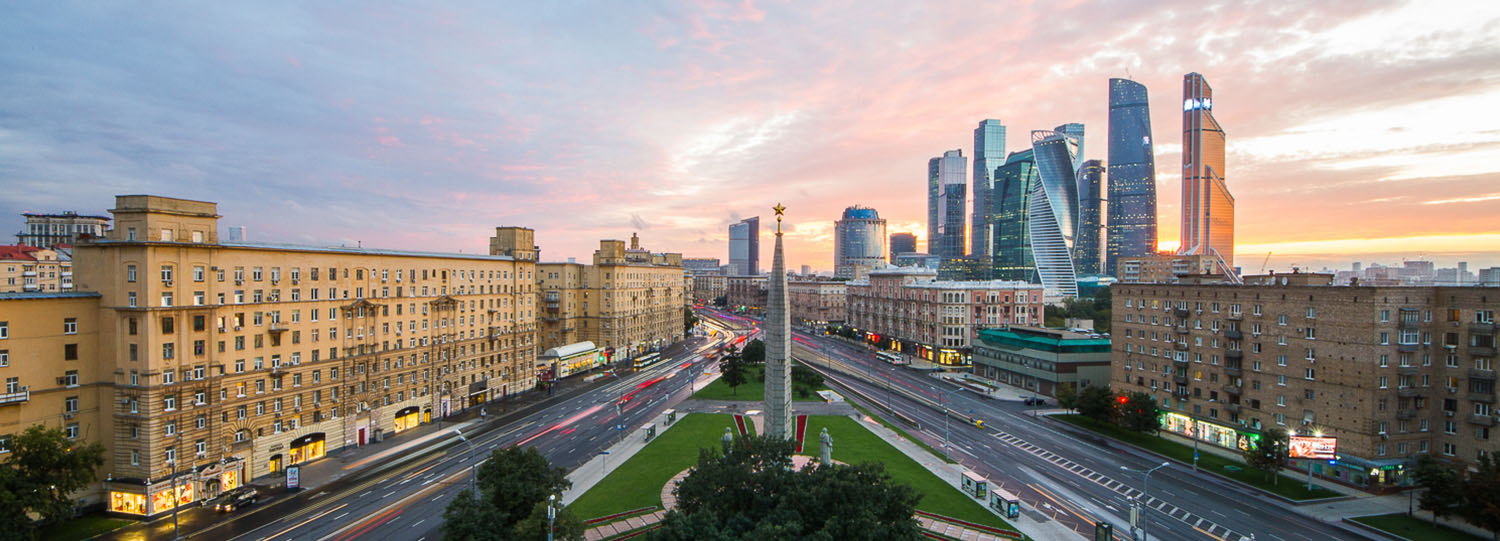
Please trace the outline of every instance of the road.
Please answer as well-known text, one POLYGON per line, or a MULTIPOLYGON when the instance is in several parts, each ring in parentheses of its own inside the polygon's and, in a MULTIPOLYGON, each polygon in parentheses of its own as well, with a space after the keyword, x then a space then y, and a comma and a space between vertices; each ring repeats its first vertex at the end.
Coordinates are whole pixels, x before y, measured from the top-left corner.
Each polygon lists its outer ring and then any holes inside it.
MULTIPOLYGON (((236 540, 289 540, 345 541, 355 539, 408 540, 439 539, 442 514, 449 500, 471 485, 471 448, 456 437, 437 439, 392 461, 318 488, 247 509, 221 520, 206 510, 193 510, 195 520, 184 523, 184 537, 236 540)), ((620 376, 599 385, 586 386, 575 394, 537 403, 470 429, 466 437, 473 443, 472 456, 481 461, 494 449, 516 445, 535 447, 555 465, 572 471, 623 437, 641 437, 637 430, 667 408, 689 396, 688 377, 700 376, 702 355, 737 337, 729 332, 720 332, 716 338, 697 337, 665 349, 661 361, 639 370, 621 369, 620 376)), ((139 533, 113 536, 118 539, 170 538, 170 519, 156 522, 139 533)))
MULTIPOLYGON (((1162 464, 1162 459, 1099 437, 1067 431, 1056 422, 1031 417, 1019 402, 988 399, 922 373, 876 361, 868 349, 825 336, 794 332, 794 356, 807 363, 831 371, 833 378, 871 397, 879 408, 888 400, 898 412, 914 418, 922 429, 908 431, 941 451, 946 433, 951 457, 1021 497, 1034 517, 1060 521, 1086 538, 1093 538, 1093 522, 1103 519, 1115 525, 1116 539, 1129 539, 1128 497, 1141 496, 1142 470, 1162 464), (982 429, 969 423, 970 411, 986 425, 982 429), (941 404, 954 413, 945 426, 941 404)), ((1150 497, 1145 500, 1154 511, 1146 513, 1152 538, 1165 540, 1244 539, 1291 541, 1363 538, 1353 533, 1292 510, 1262 493, 1174 464, 1152 473, 1150 497)))

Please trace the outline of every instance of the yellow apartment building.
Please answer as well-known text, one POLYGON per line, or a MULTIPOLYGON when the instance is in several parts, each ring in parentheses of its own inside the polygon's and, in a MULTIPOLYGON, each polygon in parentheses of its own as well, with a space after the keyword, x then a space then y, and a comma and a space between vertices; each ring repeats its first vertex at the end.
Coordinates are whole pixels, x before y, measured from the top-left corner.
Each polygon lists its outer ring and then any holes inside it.
POLYGON ((558 347, 589 340, 609 353, 611 360, 632 357, 642 352, 653 351, 683 339, 684 311, 687 294, 680 253, 651 253, 639 247, 639 238, 633 235, 629 250, 621 240, 602 240, 591 265, 576 263, 542 263, 537 265, 538 284, 541 295, 540 335, 543 348, 558 347))
POLYGON ((0 246, 0 293, 13 292, 48 292, 71 291, 73 287, 72 261, 70 255, 65 251, 22 245, 0 246))

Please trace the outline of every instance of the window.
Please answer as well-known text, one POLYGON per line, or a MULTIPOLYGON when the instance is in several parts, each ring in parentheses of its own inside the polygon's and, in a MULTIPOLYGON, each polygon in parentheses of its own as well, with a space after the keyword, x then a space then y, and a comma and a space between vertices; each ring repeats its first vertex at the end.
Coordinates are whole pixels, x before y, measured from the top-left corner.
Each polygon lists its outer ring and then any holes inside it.
POLYGON ((173 292, 161 292, 161 307, 173 307, 173 292))
POLYGON ((65 372, 63 379, 65 386, 70 387, 75 387, 79 385, 78 371, 74 370, 70 370, 65 372))
POLYGON ((64 334, 77 334, 77 322, 76 318, 65 318, 64 323, 64 334))
POLYGON ((163 398, 163 411, 176 411, 176 395, 169 395, 163 398))
POLYGON ((176 461, 176 451, 175 447, 167 447, 165 450, 165 462, 172 463, 176 461))
POLYGON ((1314 368, 1305 368, 1305 380, 1315 380, 1315 373, 1314 368))
POLYGON ((77 439, 79 436, 79 423, 70 423, 65 426, 66 433, 66 437, 71 440, 77 439))
POLYGON ((162 374, 162 384, 166 385, 175 384, 175 371, 171 370, 165 370, 162 374))
POLYGON ((127 281, 132 283, 137 281, 137 270, 135 265, 127 265, 126 269, 127 281))
POLYGON ((8 350, 0 350, 0 368, 9 367, 9 354, 8 350))

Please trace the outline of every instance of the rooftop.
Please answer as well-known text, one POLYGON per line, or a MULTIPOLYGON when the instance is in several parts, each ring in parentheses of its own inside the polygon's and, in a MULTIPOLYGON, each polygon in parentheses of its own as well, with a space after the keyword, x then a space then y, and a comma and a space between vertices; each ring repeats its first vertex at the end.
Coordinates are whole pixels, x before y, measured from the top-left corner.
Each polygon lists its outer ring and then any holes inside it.
POLYGON ((496 261, 514 261, 514 257, 482 254, 432 252, 339 246, 335 247, 327 247, 278 243, 252 242, 221 242, 217 244, 176 242, 132 241, 108 240, 101 239, 96 243, 101 245, 116 244, 198 244, 208 247, 313 252, 354 254, 359 255, 381 255, 415 257, 426 257, 496 261))
POLYGON ((101 293, 82 291, 68 291, 66 292, 26 292, 0 293, 0 300, 21 300, 44 299, 69 298, 79 298, 100 297, 101 293))

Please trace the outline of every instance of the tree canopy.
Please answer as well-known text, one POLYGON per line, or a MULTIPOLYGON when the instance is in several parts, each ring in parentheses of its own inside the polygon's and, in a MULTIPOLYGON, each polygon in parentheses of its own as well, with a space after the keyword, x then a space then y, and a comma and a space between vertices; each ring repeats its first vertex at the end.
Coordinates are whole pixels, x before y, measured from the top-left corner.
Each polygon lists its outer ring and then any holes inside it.
POLYGON ((1112 315, 1112 296, 1108 287, 1099 289, 1092 298, 1073 298, 1065 299, 1061 307, 1049 305, 1044 308, 1044 322, 1047 326, 1056 327, 1063 327, 1067 318, 1091 319, 1094 323, 1094 328, 1097 332, 1104 333, 1110 332, 1110 319, 1112 315))
MULTIPOLYGON (((444 514, 443 536, 445 540, 484 541, 495 539, 545 539, 546 509, 549 496, 560 496, 571 485, 565 468, 555 467, 534 448, 509 447, 495 450, 478 470, 477 484, 481 495, 477 502, 467 489, 450 502, 444 514), (541 537, 534 536, 536 528, 535 517, 539 510, 542 516, 541 537)), ((561 528, 565 514, 570 522, 578 522, 560 510, 557 523, 561 528)), ((559 537, 559 539, 582 539, 581 529, 575 537, 559 537)))
POLYGON ((1261 438, 1256 445, 1251 447, 1243 452, 1244 458, 1247 465, 1265 472, 1274 483, 1278 482, 1280 477, 1279 473, 1286 465, 1288 461, 1288 433, 1283 429, 1273 428, 1263 432, 1261 438))
POLYGON ((749 341, 741 353, 743 361, 748 364, 761 364, 765 362, 765 343, 759 338, 749 341))
POLYGON ((667 514, 662 528, 651 533, 652 540, 783 539, 841 540, 848 539, 921 539, 920 529, 912 516, 920 497, 910 486, 895 484, 879 462, 852 466, 811 464, 799 472, 789 469, 793 442, 762 437, 738 440, 726 454, 712 448, 700 450, 699 463, 677 488, 678 508, 667 514))
POLYGON ((1078 393, 1075 403, 1079 413, 1094 420, 1107 423, 1113 422, 1116 412, 1114 405, 1114 396, 1107 387, 1090 385, 1085 387, 1078 393))
POLYGON ((689 334, 695 326, 699 323, 700 319, 699 318, 691 307, 684 307, 684 335, 689 334))
POLYGON ((719 362, 721 377, 725 384, 729 386, 733 392, 737 394, 737 387, 747 382, 748 378, 747 370, 741 353, 732 346, 728 346, 719 362))
POLYGON ((95 468, 103 465, 105 449, 100 443, 79 444, 68 438, 64 429, 33 425, 14 437, 10 443, 10 452, 0 470, 0 513, 7 517, 3 522, 9 532, 23 532, 22 537, 31 537, 36 525, 26 518, 29 511, 41 516, 43 523, 52 523, 72 517, 74 504, 69 495, 87 487, 95 479, 95 468))
POLYGON ((1148 393, 1136 391, 1127 395, 1126 400, 1120 407, 1120 413, 1121 423, 1127 428, 1138 432, 1155 433, 1161 428, 1155 399, 1148 393))

